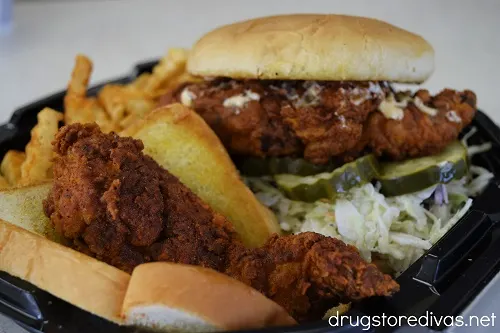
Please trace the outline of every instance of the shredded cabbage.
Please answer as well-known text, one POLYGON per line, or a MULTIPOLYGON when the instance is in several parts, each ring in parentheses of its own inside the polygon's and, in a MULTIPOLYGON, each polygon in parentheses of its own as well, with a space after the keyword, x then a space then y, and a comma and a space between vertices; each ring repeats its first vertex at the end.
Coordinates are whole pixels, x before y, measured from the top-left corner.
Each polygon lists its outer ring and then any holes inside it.
MULTIPOLYGON (((293 233, 311 231, 338 238, 347 243, 356 246, 364 259, 371 261, 373 255, 385 260, 397 275, 406 269, 445 234, 468 211, 472 204, 472 198, 482 192, 493 177, 492 173, 482 167, 471 166, 470 175, 459 180, 455 180, 445 185, 437 185, 420 192, 393 197, 386 197, 379 192, 380 185, 368 183, 350 190, 335 200, 320 200, 313 203, 294 201, 287 198, 274 186, 271 178, 246 178, 247 183, 262 203, 272 209, 278 217, 279 223, 283 231, 293 233), (433 200, 433 195, 442 199, 444 194, 445 200, 433 200)), ((469 154, 484 150, 476 147, 468 147, 469 154)))

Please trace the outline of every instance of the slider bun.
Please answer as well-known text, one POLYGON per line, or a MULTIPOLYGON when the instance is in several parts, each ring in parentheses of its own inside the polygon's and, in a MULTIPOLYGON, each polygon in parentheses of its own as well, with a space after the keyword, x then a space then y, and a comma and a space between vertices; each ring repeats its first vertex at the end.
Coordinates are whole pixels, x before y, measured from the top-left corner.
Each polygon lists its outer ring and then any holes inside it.
POLYGON ((180 331, 184 332, 254 329, 272 326, 286 326, 297 324, 282 307, 270 300, 254 289, 221 273, 201 267, 161 262, 140 265, 133 272, 130 284, 126 294, 123 306, 123 315, 126 323, 130 325, 151 327, 156 329, 180 331))
POLYGON ((187 67, 191 74, 209 77, 223 76, 240 79, 318 80, 393 81, 411 83, 420 83, 428 79, 434 69, 434 51, 431 45, 420 36, 376 19, 341 15, 330 15, 297 14, 259 18, 223 26, 206 34, 194 46, 189 57, 187 67))

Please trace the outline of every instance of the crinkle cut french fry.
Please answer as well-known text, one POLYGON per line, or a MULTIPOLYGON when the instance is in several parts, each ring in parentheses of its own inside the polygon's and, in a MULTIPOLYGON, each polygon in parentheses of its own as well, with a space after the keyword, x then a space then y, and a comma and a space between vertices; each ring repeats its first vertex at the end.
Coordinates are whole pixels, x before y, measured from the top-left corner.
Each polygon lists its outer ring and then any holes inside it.
POLYGON ((103 87, 98 94, 98 100, 103 106, 106 111, 110 116, 112 123, 117 124, 125 117, 125 106, 122 100, 122 91, 123 87, 116 85, 109 84, 103 87))
POLYGON ((184 72, 187 60, 188 54, 188 50, 180 48, 174 48, 169 50, 167 55, 161 59, 159 63, 153 68, 153 72, 149 78, 149 80, 144 90, 149 93, 152 93, 162 86, 162 84, 184 72))
POLYGON ((203 82, 203 79, 199 77, 194 76, 190 74, 186 71, 185 71, 181 73, 181 74, 174 78, 169 82, 168 81, 167 88, 170 89, 174 89, 180 86, 181 85, 188 83, 194 83, 203 82))
POLYGON ((64 100, 65 102, 65 107, 64 120, 65 124, 82 123, 91 123, 95 121, 95 116, 92 112, 92 109, 88 107, 88 102, 86 99, 82 100, 73 96, 66 95, 64 100))
POLYGON ((187 72, 182 72, 177 76, 168 81, 163 83, 161 87, 152 92, 148 92, 150 99, 157 100, 161 97, 172 91, 185 84, 202 82, 203 80, 202 78, 196 77, 192 75, 187 72))
POLYGON ((142 118, 148 114, 148 113, 154 109, 155 105, 156 105, 154 101, 148 99, 143 97, 135 97, 131 96, 131 97, 126 99, 125 103, 127 112, 129 114, 133 114, 141 118, 142 118))
POLYGON ((117 131, 120 129, 115 128, 109 116, 96 98, 88 98, 85 107, 86 112, 89 112, 93 114, 93 121, 98 124, 101 129, 104 133, 108 133, 112 131, 117 131))
POLYGON ((4 177, 0 175, 0 190, 2 189, 9 188, 10 186, 9 182, 7 182, 7 181, 4 177))
POLYGON ((144 98, 135 98, 131 97, 125 101, 126 108, 127 114, 124 119, 120 123, 120 128, 125 129, 136 121, 143 118, 148 114, 154 109, 156 104, 154 101, 144 98))
POLYGON ((99 100, 104 107, 107 113, 111 115, 111 120, 115 130, 123 129, 135 119, 141 119, 155 107, 156 102, 150 99, 147 94, 130 86, 107 85, 100 91, 98 96, 99 100))
POLYGON ((141 118, 134 114, 130 114, 124 118, 120 123, 120 127, 123 129, 127 129, 130 126, 136 122, 141 118))
POLYGON ((65 108, 64 118, 66 124, 79 123, 89 123, 96 122, 104 132, 109 132, 115 130, 108 115, 96 98, 91 98, 87 97, 87 93, 88 85, 93 66, 91 60, 87 57, 83 55, 78 55, 76 58, 75 64, 68 87, 67 93, 64 100, 65 108))
POLYGON ((153 110, 157 104, 157 99, 170 90, 187 82, 195 82, 197 78, 185 73, 188 50, 179 48, 175 48, 170 50, 154 69, 152 73, 143 73, 135 80, 127 85, 110 84, 103 87, 99 92, 96 99, 87 97, 87 90, 92 68, 92 62, 88 57, 78 54, 65 99, 65 124, 96 122, 104 132, 120 131, 139 119, 141 119, 153 110))
POLYGON ((25 153, 19 151, 13 150, 9 150, 5 155, 0 165, 0 171, 3 176, 8 183, 12 186, 14 186, 18 184, 21 178, 21 166, 24 161, 26 157, 25 153))
POLYGON ((77 55, 74 68, 72 72, 66 95, 64 99, 65 113, 64 111, 65 124, 80 123, 85 123, 94 122, 95 118, 88 108, 85 108, 87 101, 86 97, 88 85, 93 66, 91 60, 87 57, 83 55, 77 55))
POLYGON ((74 67, 68 87, 68 95, 72 95, 81 97, 85 97, 87 92, 88 85, 92 71, 93 67, 92 61, 86 55, 79 54, 76 58, 74 67))
POLYGON ((131 88, 136 89, 140 91, 143 91, 146 87, 150 78, 151 74, 149 73, 144 73, 139 76, 133 81, 127 85, 131 88))
POLYGON ((52 178, 52 165, 53 161, 52 142, 58 130, 58 124, 63 118, 62 114, 50 108, 44 108, 37 116, 38 122, 32 130, 30 141, 26 147, 26 158, 21 167, 21 184, 24 185, 32 184, 52 178))

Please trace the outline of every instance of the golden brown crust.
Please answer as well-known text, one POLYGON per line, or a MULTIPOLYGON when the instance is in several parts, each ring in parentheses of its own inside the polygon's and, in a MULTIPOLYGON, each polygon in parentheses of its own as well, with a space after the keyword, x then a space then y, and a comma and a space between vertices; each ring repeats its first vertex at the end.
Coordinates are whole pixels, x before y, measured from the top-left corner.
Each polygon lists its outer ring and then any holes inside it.
POLYGON ((381 82, 320 81, 238 80, 218 79, 196 84, 190 84, 162 97, 160 104, 166 105, 182 100, 180 96, 187 90, 192 97, 191 107, 202 117, 218 136, 230 153, 235 155, 264 157, 273 156, 293 156, 302 157, 316 164, 328 163, 334 159, 340 162, 349 161, 360 153, 363 147, 359 143, 361 136, 363 123, 371 112, 375 112, 384 95, 389 89, 381 82), (226 100, 235 96, 244 96, 250 90, 260 100, 253 100, 238 106, 224 106, 226 100))
POLYGON ((44 204, 45 213, 49 216, 57 231, 72 241, 77 249, 128 272, 141 263, 160 260, 177 262, 221 269, 225 263, 225 254, 233 232, 229 222, 221 215, 212 210, 175 177, 142 152, 143 146, 141 141, 102 133, 96 125, 73 124, 62 128, 54 140, 54 149, 58 155, 54 162, 54 184, 44 204))
POLYGON ((227 25, 210 32, 201 38, 192 49, 188 61, 188 70, 191 74, 203 76, 222 76, 236 78, 315 80, 383 80, 414 83, 425 81, 434 70, 434 51, 430 44, 419 36, 384 22, 375 19, 342 15, 296 14, 259 18, 227 25))
POLYGON ((390 295, 399 290, 399 285, 388 275, 382 274, 375 265, 366 263, 360 256, 357 249, 351 245, 347 245, 340 240, 312 232, 305 232, 293 235, 281 236, 274 235, 263 247, 256 249, 245 249, 233 247, 229 257, 230 261, 226 273, 258 290, 282 306, 299 322, 319 319, 333 305, 343 302, 357 301, 363 298, 381 295, 390 295))
POLYGON ((379 112, 372 113, 365 126, 364 139, 375 154, 389 157, 396 160, 436 154, 443 150, 449 143, 457 139, 461 131, 470 124, 476 113, 476 96, 472 91, 466 90, 462 92, 446 89, 432 97, 427 90, 419 90, 415 95, 426 105, 437 110, 436 116, 431 116, 419 110, 414 103, 410 103, 405 109, 403 119, 399 120, 387 119, 379 112), (451 115, 456 115, 456 119, 450 118, 451 115))
POLYGON ((436 154, 457 138, 461 130, 470 124, 475 114, 476 106, 476 97, 472 91, 458 91, 446 89, 434 96, 424 89, 412 94, 408 92, 396 92, 386 82, 318 81, 235 80, 226 78, 207 81, 203 83, 188 85, 175 92, 165 95, 160 102, 166 104, 181 100, 180 95, 187 91, 192 95, 191 106, 213 129, 232 155, 265 157, 280 156, 302 157, 314 164, 348 162, 368 152, 398 160, 406 158, 436 154), (401 105, 402 119, 389 119, 379 110, 383 101, 387 104, 395 92, 401 105), (249 90, 261 98, 236 106, 224 106, 225 101, 234 96, 242 96, 249 90), (421 102, 425 107, 437 109, 435 115, 430 115, 417 107, 421 102), (302 104, 314 96, 313 103, 302 104), (311 95, 311 87, 320 92, 311 95), (304 93, 304 86, 310 86, 304 93))

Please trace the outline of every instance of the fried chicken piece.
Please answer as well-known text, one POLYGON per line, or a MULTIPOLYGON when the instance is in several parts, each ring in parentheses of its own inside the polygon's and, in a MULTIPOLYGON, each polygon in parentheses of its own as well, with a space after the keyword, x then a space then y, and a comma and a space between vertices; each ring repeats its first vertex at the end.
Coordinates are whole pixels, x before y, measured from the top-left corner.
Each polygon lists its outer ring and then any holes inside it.
POLYGON ((233 248, 229 257, 230 261, 226 273, 258 290, 285 308, 297 321, 303 321, 314 318, 319 319, 332 305, 341 302, 346 303, 377 295, 389 295, 400 289, 395 281, 388 275, 382 274, 374 264, 367 264, 360 256, 356 248, 337 239, 328 237, 312 232, 305 232, 295 235, 281 236, 273 235, 263 247, 256 249, 233 248))
POLYGON ((176 91, 166 95, 161 99, 160 104, 164 105, 182 100, 181 95, 183 90, 187 89, 192 96, 197 96, 192 101, 193 107, 197 112, 211 127, 219 137, 227 149, 236 154, 259 156, 280 156, 298 154, 303 149, 300 141, 293 133, 288 125, 284 123, 280 114, 282 95, 269 92, 273 90, 257 81, 242 81, 219 79, 213 81, 181 87, 176 91), (258 95, 259 99, 250 100, 239 107, 233 106, 224 106, 224 101, 231 97, 245 94, 251 92, 258 95))
POLYGON ((364 262, 355 248, 335 239, 312 233, 281 237, 274 235, 262 248, 246 249, 227 220, 204 203, 175 177, 142 152, 143 146, 140 141, 111 134, 103 134, 96 125, 75 124, 61 128, 54 143, 54 150, 58 155, 54 162, 54 185, 44 203, 44 211, 54 224, 57 231, 73 242, 75 248, 128 272, 141 263, 152 261, 167 261, 204 266, 223 272, 250 285, 281 305, 294 317, 301 321, 320 318, 325 310, 341 301, 357 300, 378 295, 390 295, 399 289, 398 284, 387 275, 382 274, 375 265, 364 262))
POLYGON ((420 90, 415 94, 425 105, 439 110, 435 116, 431 116, 419 110, 413 103, 409 103, 404 112, 404 118, 400 120, 387 119, 379 111, 371 114, 365 127, 364 137, 375 154, 386 156, 395 160, 402 160, 406 158, 437 154, 449 144, 458 138, 459 133, 472 121, 476 112, 476 95, 471 91, 458 92, 450 89, 446 89, 432 97, 427 90, 420 90))
POLYGON ((272 156, 299 156, 317 164, 327 163, 334 157, 345 155, 353 155, 351 150, 363 150, 359 146, 363 125, 369 114, 375 111, 387 88, 381 83, 369 82, 277 81, 249 80, 245 81, 224 79, 216 80, 180 87, 178 91, 169 93, 161 99, 160 104, 165 105, 174 102, 186 102, 181 96, 187 94, 191 97, 189 104, 211 127, 219 137, 231 154, 246 155, 261 157, 272 156))
POLYGON ((461 130, 471 122, 476 110, 476 97, 472 91, 459 92, 447 89, 433 97, 424 89, 414 94, 427 106, 438 110, 437 115, 431 116, 423 112, 411 101, 406 108, 402 120, 389 119, 377 110, 383 98, 392 93, 386 82, 280 81, 218 79, 181 87, 178 91, 170 93, 162 98, 161 105, 183 100, 180 95, 188 93, 190 106, 203 117, 221 139, 231 154, 262 157, 273 156, 285 156, 302 157, 315 164, 324 164, 332 161, 341 162, 351 161, 366 151, 396 160, 439 153, 444 147, 457 138, 461 130), (249 92, 256 95, 236 106, 227 104, 227 100, 248 96, 249 92))
POLYGON ((54 164, 54 185, 44 204, 44 211, 54 224, 56 230, 65 237, 73 240, 76 248, 128 272, 141 263, 154 260, 160 247, 169 256, 163 260, 204 266, 222 270, 226 261, 225 255, 233 237, 232 227, 223 216, 215 213, 175 177, 163 169, 151 158, 142 154, 143 143, 131 138, 121 138, 114 134, 103 134, 97 126, 75 124, 61 129, 55 139, 54 150, 57 154, 54 164))

